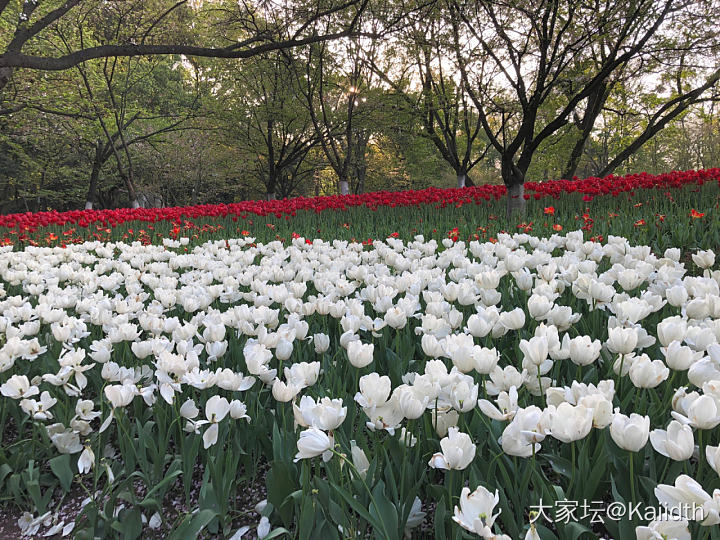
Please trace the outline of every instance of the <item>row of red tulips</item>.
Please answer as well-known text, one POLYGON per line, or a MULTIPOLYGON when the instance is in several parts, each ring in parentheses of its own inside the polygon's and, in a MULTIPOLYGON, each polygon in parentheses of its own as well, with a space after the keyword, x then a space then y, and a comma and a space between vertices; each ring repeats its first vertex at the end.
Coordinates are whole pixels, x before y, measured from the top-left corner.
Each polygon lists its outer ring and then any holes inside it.
MULTIPOLYGON (((452 205, 479 204, 485 201, 498 200, 506 194, 506 188, 502 185, 483 185, 470 188, 454 189, 429 188, 424 190, 391 192, 383 191, 354 195, 307 198, 301 197, 283 200, 261 201, 244 201, 239 203, 159 208, 125 208, 110 210, 81 210, 65 212, 47 212, 0 215, 0 227, 14 228, 27 232, 34 232, 38 227, 75 225, 85 227, 94 224, 112 227, 131 221, 153 222, 162 221, 173 221, 206 217, 246 216, 252 214, 262 216, 273 215, 295 215, 297 211, 307 211, 344 210, 350 207, 364 206, 368 208, 427 205, 432 204, 442 207, 452 205)), ((643 173, 620 176, 539 182, 527 182, 525 198, 541 199, 545 197, 558 198, 565 193, 581 193, 586 202, 599 195, 614 195, 645 189, 657 189, 668 190, 690 185, 700 185, 710 181, 720 181, 720 169, 715 168, 697 171, 677 171, 656 175, 643 173)))

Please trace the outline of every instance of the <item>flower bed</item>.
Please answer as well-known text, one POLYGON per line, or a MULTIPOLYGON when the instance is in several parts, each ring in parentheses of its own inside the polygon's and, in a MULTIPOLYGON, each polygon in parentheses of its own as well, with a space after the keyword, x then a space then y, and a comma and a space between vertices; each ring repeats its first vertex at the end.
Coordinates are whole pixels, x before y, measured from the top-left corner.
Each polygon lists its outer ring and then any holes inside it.
POLYGON ((24 513, 19 524, 25 534, 52 532, 90 538, 122 530, 126 537, 209 534, 230 535, 236 532, 238 501, 256 479, 249 471, 268 461, 267 501, 257 501, 258 532, 269 538, 290 532, 299 536, 400 538, 431 518, 435 538, 455 538, 463 531, 490 538, 575 538, 585 532, 614 538, 717 537, 720 508, 720 289, 713 251, 694 251, 686 264, 678 248, 659 253, 618 236, 608 236, 603 243, 585 240, 586 230, 561 235, 499 234, 491 241, 399 239, 362 243, 298 239, 260 243, 251 237, 207 242, 185 251, 186 241, 166 239, 159 245, 96 242, 58 247, 2 248, 0 255, 1 487, 24 513), (64 495, 82 489, 88 494, 74 522, 58 513, 64 495), (173 492, 181 492, 189 512, 170 520, 164 503, 173 492), (660 519, 666 510, 682 510, 677 520, 660 519))
MULTIPOLYGON (((506 194, 505 185, 482 185, 471 188, 453 189, 431 188, 417 191, 373 192, 359 195, 331 196, 310 198, 300 197, 282 200, 260 201, 244 201, 239 203, 159 208, 123 208, 112 210, 81 210, 65 212, 45 212, 1 215, 0 228, 14 229, 20 233, 31 233, 41 228, 58 227, 68 230, 73 227, 93 228, 93 232, 114 228, 127 223, 154 223, 161 222, 182 223, 188 220, 238 218, 246 219, 253 216, 283 218, 306 212, 344 211, 351 208, 365 208, 369 209, 418 207, 430 205, 434 208, 457 207, 496 201, 506 194)), ((583 202, 591 202, 595 196, 609 195, 615 197, 640 190, 660 190, 668 192, 690 186, 701 186, 707 183, 717 184, 720 179, 720 168, 707 170, 674 172, 652 175, 645 173, 567 181, 529 182, 525 183, 526 199, 540 200, 548 197, 557 199, 565 194, 582 194, 583 202)))

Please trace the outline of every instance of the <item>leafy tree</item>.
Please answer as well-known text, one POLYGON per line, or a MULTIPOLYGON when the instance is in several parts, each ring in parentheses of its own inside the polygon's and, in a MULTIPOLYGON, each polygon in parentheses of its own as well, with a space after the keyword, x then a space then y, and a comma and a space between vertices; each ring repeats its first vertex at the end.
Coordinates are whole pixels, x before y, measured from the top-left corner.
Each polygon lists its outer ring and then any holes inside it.
POLYGON ((229 122, 227 133, 232 138, 242 157, 252 164, 253 172, 264 186, 267 199, 287 197, 294 191, 305 176, 303 165, 305 158, 318 139, 298 85, 297 66, 277 52, 259 56, 240 64, 216 64, 210 75, 217 83, 222 122, 229 122))
POLYGON ((5 88, 18 68, 41 70, 65 70, 94 59, 157 55, 183 55, 199 57, 234 58, 247 58, 272 51, 326 41, 353 34, 358 17, 367 9, 368 0, 327 0, 312 3, 288 2, 280 10, 269 4, 218 0, 207 5, 201 0, 131 0, 127 2, 105 2, 101 0, 0 0, 0 28, 4 37, 0 41, 0 91, 5 88), (49 33, 69 22, 78 29, 71 50, 58 51, 44 46, 49 33), (103 36, 107 13, 119 18, 120 35, 103 36), (84 43, 81 37, 96 33, 100 39, 98 43, 84 43))
MULTIPOLYGON (((533 3, 499 0, 479 3, 454 1, 450 3, 448 22, 453 28, 455 54, 465 86, 477 110, 486 135, 500 157, 502 178, 508 189, 507 216, 524 209, 524 181, 531 162, 541 144, 565 126, 583 101, 603 92, 619 71, 645 51, 658 47, 678 16, 688 4, 679 0, 643 0, 627 3, 590 3, 575 1, 544 0, 533 3), (543 118, 540 111, 558 96, 562 98, 554 113, 543 118), (583 72, 578 70, 578 58, 592 58, 583 72), (601 57, 593 57, 591 51, 601 46, 605 52, 601 57)), ((720 72, 716 72, 682 98, 695 98, 717 82, 720 72)), ((673 97, 660 108, 659 115, 649 126, 660 125, 672 119, 664 112, 674 110, 676 103, 673 97)), ((644 142, 642 134, 628 150, 632 151, 644 142)), ((654 126, 645 132, 650 137, 654 126)), ((623 159, 621 154, 613 160, 623 159)))

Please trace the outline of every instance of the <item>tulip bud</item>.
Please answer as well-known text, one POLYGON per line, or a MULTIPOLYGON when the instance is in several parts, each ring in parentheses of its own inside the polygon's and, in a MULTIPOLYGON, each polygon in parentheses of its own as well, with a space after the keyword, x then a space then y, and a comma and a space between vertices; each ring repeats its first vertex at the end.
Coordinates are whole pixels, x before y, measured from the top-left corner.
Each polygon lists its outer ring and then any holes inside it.
POLYGON ((313 339, 315 351, 317 354, 321 354, 327 351, 329 347, 330 343, 329 336, 323 333, 318 333, 313 335, 313 339))
POLYGON ((361 478, 364 480, 370 465, 369 461, 365 453, 361 448, 357 446, 355 441, 353 439, 351 442, 351 453, 353 464, 357 470, 361 478))
POLYGON ((275 354, 278 360, 283 361, 288 360, 292 354, 293 350, 293 343, 283 338, 281 338, 278 343, 275 349, 275 354))

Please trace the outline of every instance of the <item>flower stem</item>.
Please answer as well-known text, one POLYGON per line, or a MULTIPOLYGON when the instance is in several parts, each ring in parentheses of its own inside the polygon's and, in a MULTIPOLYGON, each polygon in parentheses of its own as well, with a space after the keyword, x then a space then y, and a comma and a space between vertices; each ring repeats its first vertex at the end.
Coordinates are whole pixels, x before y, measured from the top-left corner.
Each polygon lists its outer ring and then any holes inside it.
POLYGON ((447 482, 448 500, 448 506, 451 514, 453 510, 452 504, 453 492, 453 484, 454 470, 448 470, 446 477, 447 482))
POLYGON ((698 447, 699 451, 698 460, 698 472, 696 478, 698 479, 702 479, 704 459, 705 459, 705 451, 704 446, 703 435, 704 429, 698 429, 698 447))
POLYGON ((636 499, 635 485, 634 464, 634 456, 632 451, 629 451, 630 467, 630 477, 631 495, 631 499, 634 507, 637 504, 636 499))
POLYGON ((576 445, 575 441, 571 441, 571 476, 570 483, 568 487, 568 492, 565 496, 569 497, 575 481, 576 459, 576 445))

